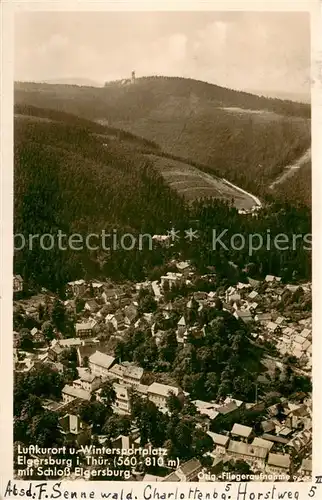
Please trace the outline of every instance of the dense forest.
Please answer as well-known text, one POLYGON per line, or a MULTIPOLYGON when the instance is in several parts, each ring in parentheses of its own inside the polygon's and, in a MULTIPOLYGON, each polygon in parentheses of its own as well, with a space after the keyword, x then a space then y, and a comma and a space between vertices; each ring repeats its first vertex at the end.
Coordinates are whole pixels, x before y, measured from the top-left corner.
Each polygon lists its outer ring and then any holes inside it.
MULTIPOLYGON (((28 242, 28 235, 43 234, 47 233, 56 235, 59 230, 68 235, 78 233, 85 236, 91 233, 99 233, 103 230, 118 230, 135 234, 146 232, 152 234, 164 231, 168 228, 170 219, 174 223, 185 218, 185 208, 180 198, 165 185, 161 176, 157 174, 148 161, 134 155, 123 157, 121 146, 117 154, 113 151, 116 147, 107 148, 102 146, 101 142, 82 128, 74 127, 61 123, 27 122, 18 120, 16 124, 15 157, 15 234, 23 234, 28 242)), ((50 288, 54 288, 74 277, 99 274, 99 257, 88 251, 60 251, 56 248, 50 251, 40 250, 39 242, 34 244, 32 249, 25 248, 16 253, 15 270, 25 277, 50 288)), ((122 275, 121 255, 111 267, 122 275)), ((16 246, 20 245, 21 237, 17 242, 16 246)), ((153 252, 148 252, 153 260, 153 252)), ((115 252, 115 257, 122 252, 115 252)))
MULTIPOLYGON (((134 85, 122 85, 118 82, 112 82, 101 88, 31 83, 17 83, 15 87, 15 100, 18 105, 32 105, 75 114, 85 119, 107 122, 109 126, 123 129, 160 145, 164 154, 175 155, 205 166, 211 172, 218 173, 222 176, 257 195, 266 196, 267 187, 282 171, 285 166, 291 164, 310 147, 310 106, 306 104, 254 95, 221 87, 204 82, 183 78, 147 77, 137 79, 134 85)), ((296 200, 298 185, 286 183, 283 187, 289 200, 296 200)), ((303 194, 299 196, 301 200, 309 198, 310 186, 306 183, 299 188, 303 194)))
MULTIPOLYGON (((15 235, 22 234, 28 241, 28 235, 52 234, 56 238, 58 230, 67 235, 78 233, 85 239, 87 234, 116 231, 120 234, 165 234, 172 226, 182 231, 196 224, 201 237, 189 244, 183 238, 170 249, 155 245, 153 253, 147 246, 140 249, 124 250, 118 247, 117 251, 59 250, 56 244, 50 251, 42 250, 35 239, 31 247, 15 251, 15 272, 22 275, 29 285, 44 286, 52 290, 59 290, 71 279, 109 276, 117 280, 142 280, 156 268, 164 266, 175 255, 190 259, 201 273, 214 265, 218 274, 228 281, 239 279, 249 273, 260 276, 269 273, 281 275, 285 279, 310 278, 310 251, 304 248, 303 241, 282 252, 277 248, 262 248, 251 255, 247 244, 243 249, 226 248, 212 249, 212 231, 229 230, 228 236, 234 233, 243 233, 247 241, 249 233, 259 233, 265 239, 269 230, 272 238, 280 233, 285 233, 291 242, 294 234, 307 234, 311 232, 310 210, 298 201, 285 205, 286 196, 280 203, 272 200, 255 217, 240 215, 232 203, 224 203, 216 199, 201 199, 188 206, 175 190, 171 189, 143 153, 153 150, 157 152, 158 146, 139 137, 66 114, 17 105, 15 127, 15 235)), ((16 248, 21 244, 21 237, 16 237, 16 248)), ((287 182, 295 184, 296 175, 287 182)))

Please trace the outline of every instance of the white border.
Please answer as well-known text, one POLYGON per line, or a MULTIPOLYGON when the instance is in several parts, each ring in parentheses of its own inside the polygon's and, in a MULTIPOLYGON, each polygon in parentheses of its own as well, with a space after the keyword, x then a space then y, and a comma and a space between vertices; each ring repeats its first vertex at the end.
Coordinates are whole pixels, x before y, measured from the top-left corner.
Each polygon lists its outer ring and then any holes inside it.
MULTIPOLYGON (((322 43, 321 7, 319 0, 303 1, 217 1, 140 1, 87 1, 57 0, 44 2, 39 0, 14 2, 9 0, 3 0, 0 4, 1 38, 0 98, 1 134, 0 143, 1 165, 1 209, 0 278, 1 364, 0 370, 1 396, 1 432, 0 477, 4 479, 3 484, 12 478, 13 458, 13 445, 12 412, 13 398, 12 311, 13 218, 13 55, 14 11, 33 11, 217 11, 231 11, 235 10, 254 11, 311 11, 312 67, 312 164, 313 188, 312 192, 313 206, 313 297, 314 301, 313 316, 313 428, 314 432, 313 449, 313 474, 322 474, 320 451, 322 447, 322 432, 318 431, 322 415, 322 402, 318 394, 322 394, 320 364, 322 359, 320 325, 322 325, 322 309, 319 305, 321 299, 322 273, 321 259, 322 253, 322 232, 318 231, 321 226, 322 203, 321 176, 319 169, 322 157, 322 43)), ((129 491, 134 485, 141 493, 145 484, 140 483, 98 482, 77 481, 71 484, 73 490, 103 490, 118 491, 123 486, 129 491)), ((308 498, 309 485, 302 483, 288 483, 289 490, 301 492, 301 498, 308 498)), ((251 483, 251 491, 268 491, 271 485, 264 483, 251 483)), ((202 491, 213 491, 216 483, 195 483, 202 491)), ((176 485, 169 483, 156 484, 164 491, 173 491, 176 485)), ((180 483, 180 491, 187 491, 194 483, 180 483)), ((224 483, 217 483, 219 491, 224 491, 224 483)), ((315 498, 321 498, 322 484, 315 498)), ((64 488, 68 489, 69 483, 64 481, 64 488)))

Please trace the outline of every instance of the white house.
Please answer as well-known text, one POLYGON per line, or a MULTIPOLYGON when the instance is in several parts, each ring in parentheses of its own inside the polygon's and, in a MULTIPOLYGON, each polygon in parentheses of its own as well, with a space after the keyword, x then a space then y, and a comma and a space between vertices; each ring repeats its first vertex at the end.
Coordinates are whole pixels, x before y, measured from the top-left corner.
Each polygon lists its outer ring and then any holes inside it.
POLYGON ((168 396, 172 393, 177 397, 179 393, 179 389, 175 387, 162 384, 155 382, 149 386, 147 393, 148 398, 159 408, 166 408, 166 404, 168 396))
POLYGON ((108 371, 115 361, 115 358, 111 356, 101 352, 97 350, 96 352, 92 354, 89 358, 89 367, 91 371, 91 373, 100 377, 104 377, 104 378, 108 376, 108 371))

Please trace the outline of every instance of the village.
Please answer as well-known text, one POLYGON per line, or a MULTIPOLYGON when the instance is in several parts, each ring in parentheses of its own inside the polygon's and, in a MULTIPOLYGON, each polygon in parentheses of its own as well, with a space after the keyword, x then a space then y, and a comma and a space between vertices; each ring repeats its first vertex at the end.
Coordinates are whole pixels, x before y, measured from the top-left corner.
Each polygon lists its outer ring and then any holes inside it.
MULTIPOLYGON (((61 301, 64 312, 72 321, 67 334, 63 334, 48 318, 48 312, 57 306, 57 296, 44 289, 38 295, 26 296, 22 276, 14 276, 14 365, 16 374, 28 374, 41 365, 48 365, 61 374, 66 373, 64 363, 72 351, 75 358, 76 372, 67 379, 59 398, 42 400, 43 407, 60 415, 60 426, 62 435, 71 435, 76 441, 89 443, 98 438, 100 444, 104 444, 104 434, 98 434, 79 417, 78 406, 85 401, 100 401, 102 388, 109 381, 116 394, 111 406, 115 415, 125 416, 131 414, 131 394, 135 393, 144 400, 149 400, 163 413, 167 414, 169 396, 189 398, 190 394, 175 383, 168 383, 162 373, 152 374, 134 362, 126 361, 114 349, 118 342, 131 332, 139 331, 144 326, 159 347, 167 331, 159 327, 177 311, 175 333, 178 349, 183 348, 193 339, 203 335, 206 327, 200 323, 201 312, 215 308, 225 311, 246 327, 253 345, 266 350, 262 362, 264 369, 256 383, 253 401, 245 401, 229 395, 216 401, 190 398, 197 412, 198 424, 212 440, 212 450, 206 450, 207 466, 197 457, 176 465, 169 460, 167 473, 139 474, 132 470, 130 480, 157 481, 207 481, 225 474, 226 465, 243 462, 251 473, 272 481, 290 479, 300 481, 311 480, 312 468, 312 393, 299 389, 289 398, 275 392, 274 404, 257 392, 259 386, 264 388, 272 371, 283 371, 286 365, 297 375, 311 379, 312 363, 312 322, 310 310, 311 283, 284 284, 279 277, 269 275, 263 280, 248 279, 225 288, 215 287, 215 273, 198 277, 189 262, 177 260, 173 264, 176 270, 168 271, 157 280, 126 284, 116 284, 109 281, 86 281, 82 279, 68 283, 65 300, 61 301), (246 411, 258 412, 262 415, 260 423, 253 426, 241 424, 240 415, 246 411), (200 282, 207 284, 206 291, 197 289, 200 282), (200 320, 191 320, 192 309, 200 320), (180 296, 181 289, 189 290, 180 296)), ((138 430, 132 427, 126 435, 121 435, 112 440, 112 448, 136 449, 141 446, 138 430)))

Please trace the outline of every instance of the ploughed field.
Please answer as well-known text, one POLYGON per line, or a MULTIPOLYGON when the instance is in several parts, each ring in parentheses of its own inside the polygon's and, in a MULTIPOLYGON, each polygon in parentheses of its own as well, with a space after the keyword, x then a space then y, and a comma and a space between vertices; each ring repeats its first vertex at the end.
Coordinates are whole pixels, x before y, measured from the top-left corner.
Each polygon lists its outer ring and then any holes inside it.
POLYGON ((230 185, 226 183, 224 179, 218 178, 208 174, 185 162, 160 156, 153 154, 148 154, 147 156, 162 175, 170 187, 174 189, 188 201, 191 202, 197 199, 213 197, 231 202, 232 198, 234 201, 234 206, 239 209, 250 210, 256 203, 252 197, 234 188, 230 185))

